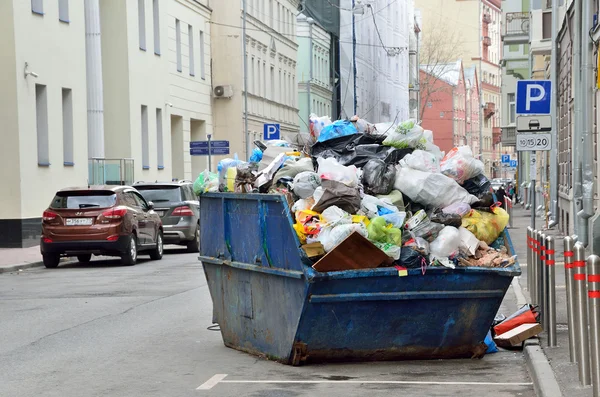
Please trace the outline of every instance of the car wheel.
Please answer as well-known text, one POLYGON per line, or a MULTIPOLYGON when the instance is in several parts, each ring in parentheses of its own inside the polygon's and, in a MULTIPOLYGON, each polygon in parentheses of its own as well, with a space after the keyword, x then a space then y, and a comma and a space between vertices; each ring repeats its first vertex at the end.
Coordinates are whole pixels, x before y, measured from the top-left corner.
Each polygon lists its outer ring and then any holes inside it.
POLYGON ((80 263, 86 263, 90 262, 92 254, 84 254, 82 255, 77 255, 77 258, 80 263))
POLYGON ((187 252, 194 253, 199 251, 200 242, 199 241, 199 226, 197 226, 195 231, 193 240, 190 240, 187 244, 187 252))
POLYGON ((43 254, 43 262, 45 267, 48 268, 54 268, 58 267, 60 260, 60 255, 56 254, 43 254))
POLYGON ((125 251, 121 256, 121 260, 122 264, 129 266, 135 265, 137 261, 138 250, 137 243, 137 239, 135 234, 131 234, 125 251))
POLYGON ((163 235, 161 231, 160 230, 157 236, 157 240, 155 249, 150 252, 150 258, 153 260, 160 260, 163 256, 164 245, 163 242, 163 235))

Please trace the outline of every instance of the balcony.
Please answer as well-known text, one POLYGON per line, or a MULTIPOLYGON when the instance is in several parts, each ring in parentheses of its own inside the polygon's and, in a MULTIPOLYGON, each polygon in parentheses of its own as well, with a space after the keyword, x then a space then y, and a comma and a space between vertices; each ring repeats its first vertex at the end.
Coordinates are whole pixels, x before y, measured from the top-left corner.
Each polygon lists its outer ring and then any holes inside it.
POLYGON ((492 21, 491 15, 488 13, 484 13, 483 16, 482 21, 487 24, 491 23, 492 21))
POLYGON ((505 14, 505 23, 502 38, 505 45, 510 45, 525 44, 529 43, 530 35, 530 14, 527 12, 510 12, 505 14))
POLYGON ((491 46, 491 37, 487 36, 484 36, 483 39, 483 45, 488 47, 491 46))
POLYGON ((493 144, 496 145, 500 144, 502 141, 502 134, 501 127, 494 127, 493 126, 492 131, 493 144))
POLYGON ((488 119, 496 113, 496 108, 495 103, 491 102, 487 102, 484 106, 484 116, 487 120, 488 119))
POLYGON ((516 146, 516 128, 515 126, 512 126, 508 127, 502 127, 501 130, 501 140, 502 144, 504 147, 511 146, 516 146))

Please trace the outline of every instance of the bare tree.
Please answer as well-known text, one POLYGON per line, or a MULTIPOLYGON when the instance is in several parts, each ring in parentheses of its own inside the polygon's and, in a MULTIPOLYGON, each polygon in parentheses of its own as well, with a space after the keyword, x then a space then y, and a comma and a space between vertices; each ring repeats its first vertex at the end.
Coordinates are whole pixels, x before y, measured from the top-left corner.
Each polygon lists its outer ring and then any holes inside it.
POLYGON ((461 57, 462 51, 462 42, 458 31, 451 29, 446 29, 440 24, 424 32, 419 53, 420 60, 419 75, 419 79, 421 99, 420 119, 422 120, 427 104, 436 93, 451 89, 446 85, 437 83, 444 78, 445 74, 455 69, 456 62, 461 57), (425 73, 421 74, 423 68, 425 73))

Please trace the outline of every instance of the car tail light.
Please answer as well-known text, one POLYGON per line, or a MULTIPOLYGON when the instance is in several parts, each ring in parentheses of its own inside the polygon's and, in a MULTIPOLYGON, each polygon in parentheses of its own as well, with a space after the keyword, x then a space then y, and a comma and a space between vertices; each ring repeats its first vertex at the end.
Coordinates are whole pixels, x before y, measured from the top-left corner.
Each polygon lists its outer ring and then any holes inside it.
POLYGON ((194 214, 190 207, 186 206, 182 206, 174 209, 172 213, 172 216, 194 216, 194 214))
POLYGON ((43 238, 43 242, 46 243, 52 243, 53 241, 52 239, 45 237, 47 238, 43 238))
POLYGON ((58 215, 55 213, 51 211, 44 211, 43 214, 43 221, 52 221, 56 219, 58 215))
POLYGON ((115 207, 110 209, 103 212, 101 216, 107 219, 111 220, 115 220, 123 218, 126 214, 127 213, 127 209, 122 207, 115 207))
POLYGON ((119 237, 118 235, 112 235, 106 238, 107 241, 117 241, 119 237))

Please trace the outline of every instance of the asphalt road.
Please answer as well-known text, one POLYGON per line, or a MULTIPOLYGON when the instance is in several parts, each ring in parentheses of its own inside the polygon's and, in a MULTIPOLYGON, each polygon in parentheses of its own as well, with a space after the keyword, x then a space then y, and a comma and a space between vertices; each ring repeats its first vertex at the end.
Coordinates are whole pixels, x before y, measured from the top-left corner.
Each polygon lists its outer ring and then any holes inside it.
MULTIPOLYGON (((194 255, 171 249, 161 261, 143 260, 134 267, 124 267, 114 260, 95 260, 89 265, 75 263, 50 270, 38 268, 0 275, 0 397, 41 396, 72 397, 91 396, 124 397, 139 396, 150 397, 257 396, 361 396, 366 395, 445 396, 535 396, 522 353, 505 351, 487 356, 480 360, 453 360, 316 365, 293 367, 263 360, 225 347, 218 332, 208 330, 212 316, 210 296, 201 266, 194 255)), ((516 306, 510 289, 502 309, 506 314, 516 306)))

